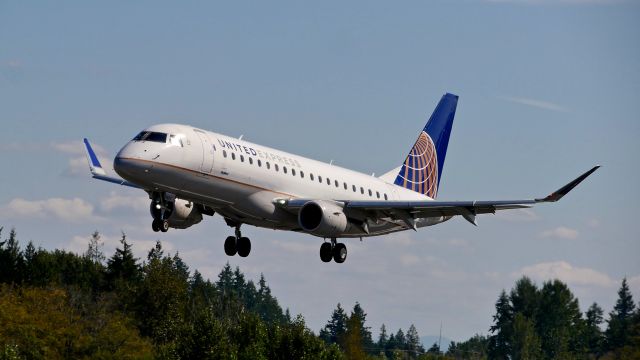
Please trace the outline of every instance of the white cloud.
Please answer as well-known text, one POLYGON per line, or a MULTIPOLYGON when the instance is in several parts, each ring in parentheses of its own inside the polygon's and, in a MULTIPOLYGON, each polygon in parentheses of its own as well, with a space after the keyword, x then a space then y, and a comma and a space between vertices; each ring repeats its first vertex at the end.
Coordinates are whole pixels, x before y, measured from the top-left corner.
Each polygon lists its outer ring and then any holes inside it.
POLYGON ((100 219, 93 214, 94 206, 83 199, 77 198, 70 199, 58 198, 52 198, 44 200, 27 200, 20 198, 16 198, 0 208, 0 214, 7 217, 54 217, 61 220, 69 222, 77 222, 89 220, 96 220, 100 219))
POLYGON ((514 103, 520 104, 536 108, 541 109, 559 112, 568 112, 569 110, 562 106, 552 102, 540 100, 529 98, 518 97, 504 96, 500 96, 497 98, 504 100, 514 103))
POLYGON ((613 286, 617 283, 607 275, 596 270, 588 268, 575 267, 564 261, 541 263, 525 267, 512 274, 513 277, 519 277, 525 275, 539 281, 545 281, 554 279, 558 279, 570 285, 609 287, 613 286))
POLYGON ((111 212, 109 211, 124 209, 129 209, 138 212, 149 212, 150 199, 147 196, 138 194, 128 196, 122 192, 111 191, 109 197, 103 198, 100 203, 100 208, 104 211, 111 212))
POLYGON ((566 239, 573 240, 578 238, 579 234, 577 230, 562 226, 549 230, 544 231, 539 235, 544 238, 553 238, 566 239))

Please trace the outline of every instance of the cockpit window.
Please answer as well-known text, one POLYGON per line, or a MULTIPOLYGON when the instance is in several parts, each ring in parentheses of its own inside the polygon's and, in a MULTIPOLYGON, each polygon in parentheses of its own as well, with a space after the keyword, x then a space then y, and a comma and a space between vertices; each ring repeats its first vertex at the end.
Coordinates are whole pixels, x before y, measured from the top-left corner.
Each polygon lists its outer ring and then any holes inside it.
POLYGON ((169 134, 169 141, 171 145, 183 147, 182 136, 180 135, 175 135, 171 134, 170 136, 169 134))
POLYGON ((140 133, 132 140, 137 141, 149 141, 162 143, 166 143, 167 141, 167 135, 166 133, 154 132, 144 131, 140 133))

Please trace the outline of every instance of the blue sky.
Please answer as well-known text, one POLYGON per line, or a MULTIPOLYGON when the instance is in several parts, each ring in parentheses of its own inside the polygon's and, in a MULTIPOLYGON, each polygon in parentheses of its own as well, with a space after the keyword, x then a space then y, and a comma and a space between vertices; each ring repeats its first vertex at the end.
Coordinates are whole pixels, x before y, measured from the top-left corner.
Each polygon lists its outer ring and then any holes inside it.
POLYGON ((369 314, 368 321, 376 332, 383 322, 394 331, 414 323, 422 335, 437 334, 442 320, 445 335, 457 341, 488 330, 498 294, 524 273, 540 282, 557 276, 569 284, 585 309, 593 300, 610 310, 621 278, 628 276, 637 301, 640 297, 640 239, 636 217, 639 212, 640 96, 640 5, 639 1, 464 0, 421 2, 194 2, 128 1, 94 3, 66 1, 0 1, 0 226, 15 227, 23 244, 30 240, 44 247, 84 251, 89 234, 97 228, 104 236, 106 253, 113 251, 121 231, 126 231, 141 258, 158 238, 170 252, 179 251, 189 265, 214 278, 227 260, 255 278, 263 271, 282 304, 304 315, 313 331, 323 326, 338 301, 350 309, 357 299, 369 314), (79 139, 89 136, 106 160, 143 127, 162 122, 185 123, 318 159, 378 175, 399 165, 443 92, 457 93, 460 100, 438 196, 453 200, 518 198, 545 195, 596 164, 604 166, 560 203, 480 218, 478 229, 459 219, 422 231, 349 242, 349 260, 341 266, 321 263, 317 256, 320 240, 307 236, 245 227, 244 232, 253 239, 252 255, 248 259, 227 258, 222 251, 223 240, 231 231, 218 216, 190 229, 160 235, 152 232, 145 194, 89 179, 79 139))

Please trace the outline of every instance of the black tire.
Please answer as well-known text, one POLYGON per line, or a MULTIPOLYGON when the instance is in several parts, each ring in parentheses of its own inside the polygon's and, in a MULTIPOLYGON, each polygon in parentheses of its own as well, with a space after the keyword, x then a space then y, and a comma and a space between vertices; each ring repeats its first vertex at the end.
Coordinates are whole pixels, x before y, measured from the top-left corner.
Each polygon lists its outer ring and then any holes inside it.
POLYGON ((160 231, 162 232, 166 232, 168 231, 170 226, 168 220, 164 219, 166 220, 162 220, 160 224, 160 231))
POLYGON ((347 256, 347 250, 346 246, 342 243, 337 243, 333 249, 333 257, 335 262, 338 263, 342 263, 346 260, 347 256))
POLYGON ((152 230, 155 232, 159 232, 160 230, 160 220, 154 219, 152 222, 152 230))
POLYGON ((231 236, 230 236, 226 238, 224 245, 224 250, 227 256, 233 256, 237 253, 236 238, 237 237, 231 236))
POLYGON ((240 257, 247 257, 249 254, 251 250, 251 243, 249 238, 245 237, 242 237, 238 239, 237 244, 237 252, 240 257))
POLYGON ((331 261, 333 256, 331 243, 326 242, 321 245, 320 250, 320 257, 322 261, 326 263, 331 261))

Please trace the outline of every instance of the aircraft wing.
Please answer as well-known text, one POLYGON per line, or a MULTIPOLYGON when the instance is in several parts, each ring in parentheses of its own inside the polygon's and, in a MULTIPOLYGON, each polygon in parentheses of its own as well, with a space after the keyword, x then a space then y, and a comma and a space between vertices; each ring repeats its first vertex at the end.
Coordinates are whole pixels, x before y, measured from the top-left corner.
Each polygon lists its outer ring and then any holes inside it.
MULTIPOLYGON (((344 210, 349 218, 350 213, 362 216, 363 212, 366 217, 372 219, 389 218, 401 220, 411 228, 416 229, 416 219, 422 218, 460 215, 472 224, 477 225, 475 217, 479 214, 494 213, 500 210, 527 208, 537 203, 550 202, 555 202, 559 200, 600 167, 596 166, 546 197, 540 198, 517 200, 464 201, 441 201, 437 200, 427 201, 359 201, 337 201, 344 205, 344 210)), ((297 211, 311 199, 292 199, 287 201, 280 200, 279 204, 284 205, 289 209, 297 211)))
POLYGON ((137 188, 141 188, 135 184, 118 177, 108 175, 102 166, 88 140, 85 137, 83 141, 85 146, 85 150, 91 173, 93 178, 105 181, 122 185, 137 188))

